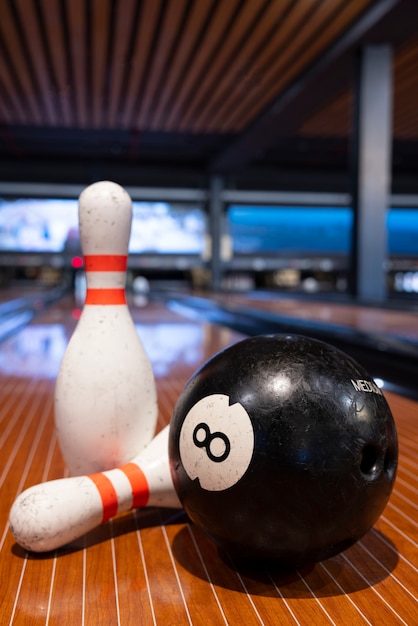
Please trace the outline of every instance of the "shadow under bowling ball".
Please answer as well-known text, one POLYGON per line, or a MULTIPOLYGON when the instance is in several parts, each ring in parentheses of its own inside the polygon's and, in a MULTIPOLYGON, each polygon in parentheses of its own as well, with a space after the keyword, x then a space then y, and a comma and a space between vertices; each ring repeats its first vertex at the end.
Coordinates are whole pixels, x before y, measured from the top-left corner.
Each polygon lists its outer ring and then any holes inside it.
POLYGON ((390 409, 383 394, 365 369, 350 357, 327 343, 299 335, 270 335, 245 339, 217 354, 202 366, 189 381, 177 400, 172 417, 169 438, 169 452, 173 481, 180 500, 189 518, 218 545, 235 559, 264 560, 291 568, 327 559, 349 548, 373 526, 386 506, 394 484, 398 455, 397 433, 390 409))
POLYGON ((194 524, 182 528, 174 537, 172 548, 175 559, 189 572, 200 579, 208 581, 217 586, 239 592, 268 597, 278 597, 278 589, 284 598, 312 598, 312 592, 317 597, 333 597, 358 592, 376 585, 386 579, 395 569, 399 560, 398 552, 391 540, 375 529, 370 530, 360 543, 356 544, 344 552, 322 562, 306 565, 297 569, 284 569, 279 566, 260 562, 238 561, 220 549, 194 524), (378 552, 374 555, 379 563, 366 551, 370 548, 378 552), (360 572, 355 570, 360 561, 360 572), (245 588, 240 580, 244 582, 245 588))

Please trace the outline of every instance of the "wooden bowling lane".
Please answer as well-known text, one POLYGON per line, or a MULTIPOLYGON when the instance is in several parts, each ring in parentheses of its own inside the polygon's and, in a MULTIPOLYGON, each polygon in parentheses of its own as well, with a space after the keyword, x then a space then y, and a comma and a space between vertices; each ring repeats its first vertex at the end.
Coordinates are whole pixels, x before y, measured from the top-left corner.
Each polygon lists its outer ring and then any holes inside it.
POLYGON ((390 335, 418 342, 418 307, 398 308, 393 307, 389 308, 374 306, 335 302, 329 300, 301 297, 294 297, 290 295, 268 294, 253 292, 249 294, 231 293, 212 295, 210 298, 224 304, 239 307, 251 307, 270 313, 286 316, 290 316, 298 320, 314 321, 329 324, 345 325, 360 331, 390 335))
MULTIPOLYGON (((367 624, 417 624, 418 537, 418 441, 417 402, 392 394, 387 394, 397 425, 400 443, 400 461, 396 485, 388 506, 374 528, 354 546, 342 554, 321 563, 292 572, 246 569, 220 557, 214 545, 178 510, 144 509, 122 515, 78 540, 68 547, 43 555, 28 554, 16 544, 8 529, 8 511, 17 494, 34 483, 66 475, 53 427, 53 390, 60 359, 80 313, 67 298, 36 317, 30 325, 0 344, 0 581, 0 623, 17 625, 91 625, 204 625, 367 624)), ((154 302, 131 307, 134 319, 154 367, 159 395, 159 429, 168 423, 176 400, 186 381, 196 368, 214 353, 239 339, 240 335, 227 329, 184 318, 154 302)))

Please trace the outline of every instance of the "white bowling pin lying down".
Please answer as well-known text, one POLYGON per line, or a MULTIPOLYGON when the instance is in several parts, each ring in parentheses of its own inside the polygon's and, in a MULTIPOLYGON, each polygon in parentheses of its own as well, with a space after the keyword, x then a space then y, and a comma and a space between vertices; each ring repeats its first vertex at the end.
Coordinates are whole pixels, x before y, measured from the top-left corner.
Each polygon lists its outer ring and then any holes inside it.
POLYGON ((159 506, 181 508, 181 504, 176 494, 171 477, 168 458, 168 438, 169 426, 166 426, 133 461, 118 468, 95 474, 53 480, 30 487, 18 496, 11 509, 9 519, 11 532, 20 545, 30 551, 41 552, 54 550, 78 538, 119 513, 144 506, 159 506))

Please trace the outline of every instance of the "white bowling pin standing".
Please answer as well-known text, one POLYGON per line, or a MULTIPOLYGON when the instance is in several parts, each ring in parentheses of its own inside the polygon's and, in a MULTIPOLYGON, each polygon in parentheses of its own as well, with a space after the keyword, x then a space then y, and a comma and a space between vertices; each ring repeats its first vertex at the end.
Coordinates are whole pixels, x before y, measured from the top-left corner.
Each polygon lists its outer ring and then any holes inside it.
POLYGON ((150 442, 155 433, 158 412, 155 382, 151 365, 136 331, 126 301, 125 285, 128 250, 132 218, 132 204, 130 196, 123 188, 113 182, 103 181, 87 187, 79 197, 79 221, 81 246, 84 257, 87 284, 86 299, 80 319, 65 352, 57 378, 55 392, 55 422, 60 448, 71 475, 81 475, 110 469, 131 460, 150 442))
POLYGON ((11 532, 20 545, 30 551, 40 552, 55 550, 80 537, 117 514, 143 506, 159 506, 181 508, 171 477, 168 458, 168 436, 169 428, 167 425, 133 461, 119 468, 96 474, 59 479, 32 486, 18 496, 11 509, 9 519, 11 532))

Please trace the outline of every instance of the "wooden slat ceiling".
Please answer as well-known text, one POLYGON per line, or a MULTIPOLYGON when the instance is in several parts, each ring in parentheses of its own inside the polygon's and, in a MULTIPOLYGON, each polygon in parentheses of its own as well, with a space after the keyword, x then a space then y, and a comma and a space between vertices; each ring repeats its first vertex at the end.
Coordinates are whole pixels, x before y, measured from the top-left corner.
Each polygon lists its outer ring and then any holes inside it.
MULTIPOLYGON (((96 131, 143 134, 158 137, 162 153, 170 144, 170 136, 204 137, 202 147, 210 158, 215 148, 245 132, 254 125, 263 113, 357 22, 373 7, 396 6, 396 0, 236 0, 0 0, 0 128, 4 153, 12 143, 15 151, 30 149, 43 153, 42 132, 67 131, 66 141, 56 143, 54 150, 64 155, 71 131, 78 133, 96 131), (224 142, 214 145, 205 141, 211 137, 224 138, 224 142), (26 129, 26 145, 18 133, 26 129)), ((410 98, 411 88, 416 92, 418 69, 418 44, 409 42, 395 58, 395 135, 404 138, 418 138, 417 107, 410 98)), ((350 129, 350 89, 347 84, 345 91, 318 111, 310 110, 307 93, 305 118, 292 133, 304 136, 346 136, 350 129)))
POLYGON ((371 0, 320 2, 316 0, 246 0, 146 0, 142 1, 80 0, 1 0, 1 123, 73 127, 135 128, 139 130, 205 132, 239 132, 257 116, 261 110, 361 13, 371 0))
MULTIPOLYGON (((396 139, 413 140, 418 140, 418 111, 417 106, 418 84, 418 43, 414 40, 399 49, 394 59, 393 70, 394 89, 393 108, 393 134, 396 139)), ((352 122, 351 112, 352 108, 352 90, 347 90, 332 101, 329 105, 306 120, 299 130, 301 135, 328 137, 345 137, 350 133, 352 122)))

